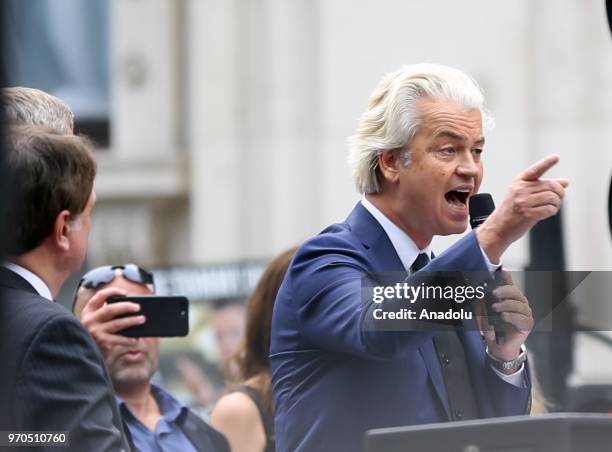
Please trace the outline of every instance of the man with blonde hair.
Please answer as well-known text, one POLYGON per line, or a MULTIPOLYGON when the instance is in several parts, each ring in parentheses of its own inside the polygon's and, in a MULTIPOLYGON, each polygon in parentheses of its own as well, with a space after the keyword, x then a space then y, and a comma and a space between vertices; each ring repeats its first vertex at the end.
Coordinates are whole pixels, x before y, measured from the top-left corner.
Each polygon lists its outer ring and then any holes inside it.
MULTIPOLYGON (((433 272, 458 271, 489 275, 499 269, 503 252, 539 221, 557 213, 568 182, 563 179, 542 180, 543 173, 557 162, 558 156, 550 156, 517 175, 499 206, 475 232, 471 232, 433 260, 431 245, 433 236, 464 233, 468 220, 468 199, 478 191, 483 175, 484 126, 491 123, 485 112, 482 92, 471 78, 455 68, 429 64, 405 66, 383 78, 373 93, 351 141, 350 158, 354 179, 362 198, 344 223, 332 225, 300 246, 279 291, 274 310, 270 353, 276 409, 275 427, 277 451, 360 450, 366 429, 529 413, 530 385, 523 345, 534 324, 528 301, 505 275, 505 284, 496 291, 494 309, 505 322, 506 342, 497 344, 494 332, 463 324, 463 330, 442 330, 436 321, 411 329, 410 319, 399 328, 371 328, 371 316, 377 306, 391 309, 396 298, 378 303, 364 288, 378 284, 375 274, 398 271, 412 287, 437 281, 433 272)), ((416 305, 426 306, 421 298, 416 305)))

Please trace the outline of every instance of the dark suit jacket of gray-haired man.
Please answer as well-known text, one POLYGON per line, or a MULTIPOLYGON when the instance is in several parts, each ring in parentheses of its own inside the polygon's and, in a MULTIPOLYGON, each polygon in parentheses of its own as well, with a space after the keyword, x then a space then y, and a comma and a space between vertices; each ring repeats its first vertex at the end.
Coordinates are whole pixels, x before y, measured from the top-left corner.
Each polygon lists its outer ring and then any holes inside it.
MULTIPOLYGON (((9 127, 6 142, 7 173, 11 179, 11 191, 3 218, 8 224, 8 246, 5 253, 8 258, 0 264, 0 296, 3 302, 4 339, 0 347, 8 396, 5 407, 11 417, 3 420, 0 430, 23 431, 62 431, 68 434, 69 446, 61 450, 80 451, 117 451, 128 450, 110 379, 101 355, 91 336, 68 310, 54 302, 54 298, 68 275, 77 271, 84 260, 95 194, 92 188, 96 170, 90 144, 84 139, 70 135, 62 135, 41 126, 9 127)), ((46 446, 35 450, 47 450, 46 446)))

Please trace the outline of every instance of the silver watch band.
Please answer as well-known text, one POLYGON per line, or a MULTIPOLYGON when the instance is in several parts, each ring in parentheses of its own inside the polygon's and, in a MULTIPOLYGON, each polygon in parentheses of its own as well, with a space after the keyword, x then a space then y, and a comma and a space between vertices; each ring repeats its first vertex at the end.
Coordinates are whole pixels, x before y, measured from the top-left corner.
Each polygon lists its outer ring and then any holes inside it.
POLYGON ((515 359, 508 361, 504 361, 492 355, 489 351, 487 346, 485 350, 487 355, 488 360, 496 369, 501 370, 508 370, 517 369, 526 361, 527 357, 525 346, 521 344, 520 353, 515 359))

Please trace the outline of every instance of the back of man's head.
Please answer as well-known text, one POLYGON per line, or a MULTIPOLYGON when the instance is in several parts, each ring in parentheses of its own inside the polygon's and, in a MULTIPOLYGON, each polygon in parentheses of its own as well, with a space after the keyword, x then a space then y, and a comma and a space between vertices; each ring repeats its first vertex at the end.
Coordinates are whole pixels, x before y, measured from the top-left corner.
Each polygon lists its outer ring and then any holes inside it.
POLYGON ((12 126, 7 128, 6 141, 6 163, 8 176, 11 180, 10 194, 3 219, 8 225, 7 255, 12 256, 19 256, 37 247, 52 233, 55 221, 60 212, 67 210, 71 218, 76 219, 84 210, 92 192, 96 166, 90 142, 86 138, 70 135, 62 135, 48 128, 40 126, 12 126))
POLYGON ((74 125, 74 116, 71 110, 67 104, 58 98, 38 89, 21 87, 13 87, 9 88, 3 88, 0 95, 3 112, 3 120, 9 125, 39 125, 48 127, 61 134, 70 135, 73 133, 74 125))

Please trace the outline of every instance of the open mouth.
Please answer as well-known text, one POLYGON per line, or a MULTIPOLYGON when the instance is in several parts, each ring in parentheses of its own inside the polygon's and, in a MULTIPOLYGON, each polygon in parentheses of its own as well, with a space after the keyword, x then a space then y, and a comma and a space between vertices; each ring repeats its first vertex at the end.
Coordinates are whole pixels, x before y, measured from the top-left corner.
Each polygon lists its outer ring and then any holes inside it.
POLYGON ((467 207, 467 202, 470 194, 470 190, 466 189, 462 189, 458 190, 452 190, 444 194, 446 200, 451 206, 458 207, 462 208, 467 207))

